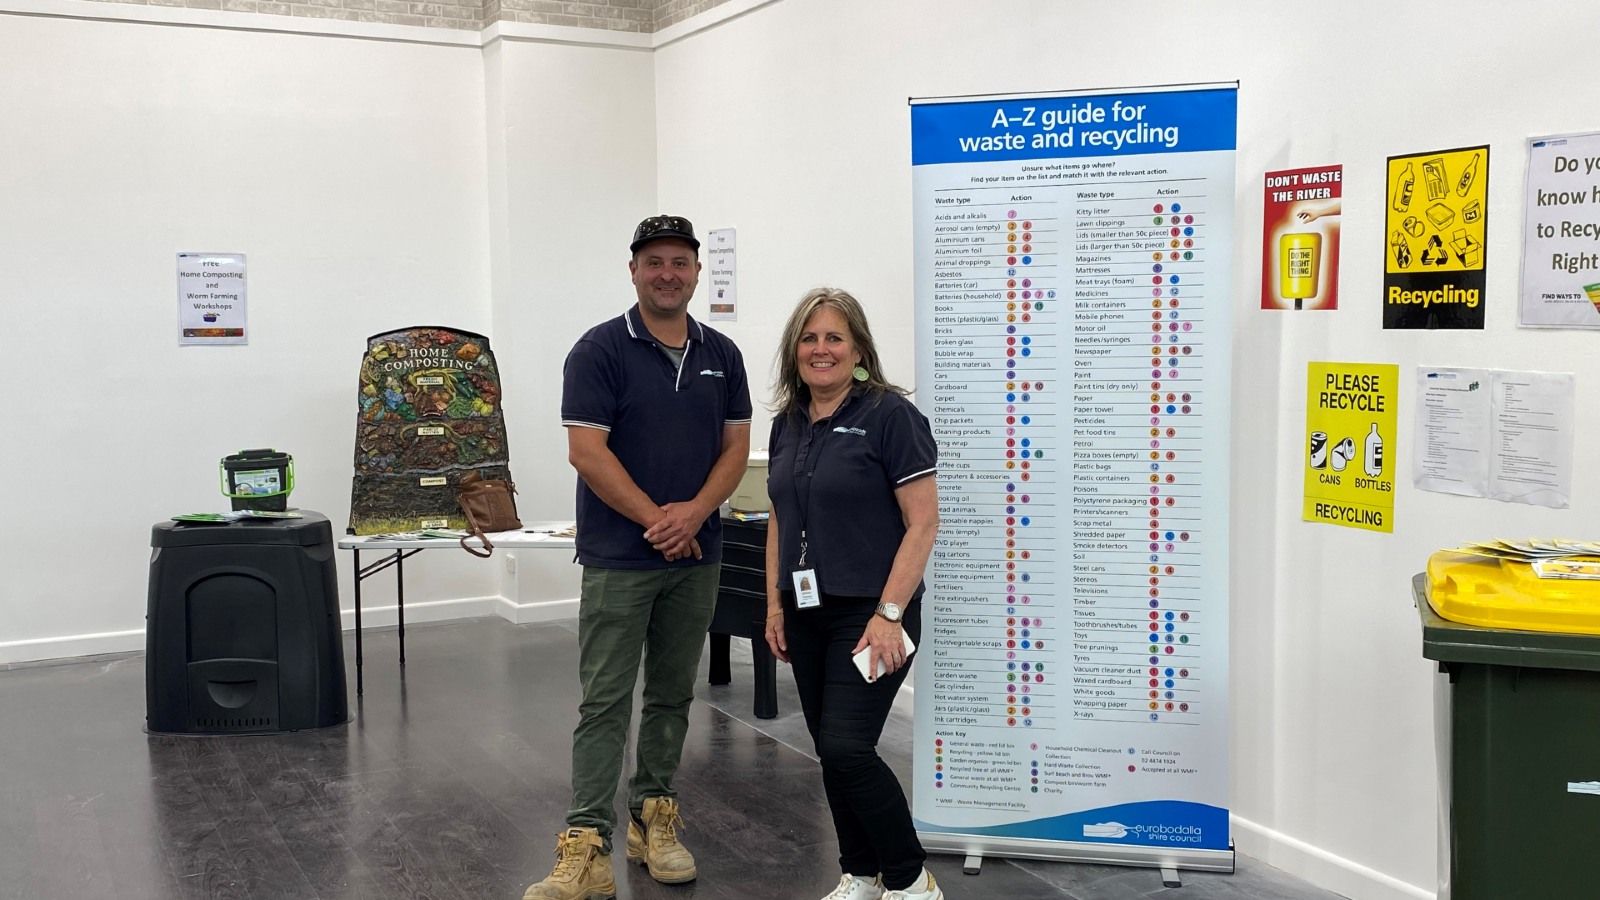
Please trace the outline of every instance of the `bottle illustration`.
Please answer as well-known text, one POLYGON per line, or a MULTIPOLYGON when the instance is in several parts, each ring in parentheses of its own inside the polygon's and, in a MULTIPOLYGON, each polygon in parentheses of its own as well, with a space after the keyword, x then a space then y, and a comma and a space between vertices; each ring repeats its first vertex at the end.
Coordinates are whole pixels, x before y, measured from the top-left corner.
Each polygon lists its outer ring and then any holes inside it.
POLYGON ((1366 474, 1371 477, 1377 477, 1382 474, 1383 466, 1383 442, 1378 430, 1378 423, 1372 423, 1372 427, 1364 442, 1363 468, 1366 474))
POLYGON ((1481 154, 1476 152, 1472 159, 1464 170, 1456 186, 1456 194, 1464 198, 1472 187, 1476 177, 1481 154))
POLYGON ((1443 157, 1429 160, 1423 163, 1423 171, 1429 201, 1437 201, 1442 199, 1448 194, 1448 184, 1443 157))
POLYGON ((1404 212, 1408 210, 1411 204, 1413 187, 1415 182, 1415 177, 1413 163, 1408 161, 1405 168, 1396 183, 1392 199, 1392 208, 1398 212, 1404 212))

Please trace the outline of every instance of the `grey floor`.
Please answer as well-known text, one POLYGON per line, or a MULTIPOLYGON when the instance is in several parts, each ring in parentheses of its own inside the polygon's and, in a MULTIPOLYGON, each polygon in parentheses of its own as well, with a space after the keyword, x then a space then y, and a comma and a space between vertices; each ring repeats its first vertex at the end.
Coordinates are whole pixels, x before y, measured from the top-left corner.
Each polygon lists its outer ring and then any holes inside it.
MULTIPOLYGON (((406 670, 397 667, 395 631, 367 632, 366 696, 356 703, 351 669, 352 723, 282 736, 164 737, 145 735, 142 654, 0 668, 0 899, 99 898, 385 898, 519 898, 525 885, 546 875, 568 796, 569 738, 577 717, 576 650, 573 623, 516 626, 494 618, 408 628, 406 670)), ((752 718, 748 645, 735 639, 734 684, 700 689, 678 786, 701 877, 693 884, 665 887, 617 859, 620 898, 815 900, 837 881, 836 849, 789 673, 780 665, 778 719, 752 718)), ((1241 854, 1236 874, 1184 873, 1184 887, 1168 890, 1154 870, 990 859, 978 877, 963 876, 956 857, 936 856, 929 863, 952 900, 1127 900, 1156 897, 1178 900, 1331 900, 1335 897, 1241 854)), ((885 756, 904 778, 909 774, 912 726, 908 709, 896 709, 881 744, 885 756)))

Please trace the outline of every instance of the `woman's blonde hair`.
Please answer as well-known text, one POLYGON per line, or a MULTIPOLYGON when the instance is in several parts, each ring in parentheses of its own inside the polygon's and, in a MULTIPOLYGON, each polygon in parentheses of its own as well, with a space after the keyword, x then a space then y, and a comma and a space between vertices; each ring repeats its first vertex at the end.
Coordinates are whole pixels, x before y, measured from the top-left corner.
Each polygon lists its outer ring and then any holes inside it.
POLYGON ((873 392, 888 391, 903 395, 908 391, 887 381, 884 376, 864 311, 860 303, 849 293, 841 289, 819 286, 806 293, 792 312, 784 329, 776 361, 777 379, 774 388, 773 410, 782 415, 788 415, 810 402, 810 393, 801 378, 797 352, 800 339, 807 323, 821 309, 830 308, 838 312, 845 320, 851 340, 861 357, 859 365, 867 372, 868 378, 862 383, 873 392))

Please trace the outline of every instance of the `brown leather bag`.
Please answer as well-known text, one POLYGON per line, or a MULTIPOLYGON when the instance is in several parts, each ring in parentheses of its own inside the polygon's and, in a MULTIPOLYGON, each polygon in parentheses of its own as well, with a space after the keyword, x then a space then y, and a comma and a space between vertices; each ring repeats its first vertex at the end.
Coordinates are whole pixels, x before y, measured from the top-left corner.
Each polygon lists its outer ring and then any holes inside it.
POLYGON ((460 476, 457 485, 457 499, 468 523, 469 534, 461 538, 461 547, 474 556, 490 557, 494 548, 486 533, 516 530, 522 527, 515 505, 515 485, 508 480, 484 479, 474 470, 460 476), (481 551, 467 544, 469 537, 477 537, 485 548, 481 551))

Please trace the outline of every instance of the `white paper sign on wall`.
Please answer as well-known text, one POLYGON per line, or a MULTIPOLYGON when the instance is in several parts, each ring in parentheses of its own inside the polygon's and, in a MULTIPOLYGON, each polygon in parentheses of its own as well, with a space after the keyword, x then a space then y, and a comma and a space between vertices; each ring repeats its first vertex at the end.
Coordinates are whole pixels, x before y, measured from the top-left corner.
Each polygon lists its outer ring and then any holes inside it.
POLYGON ((179 252, 177 256, 177 285, 180 332, 179 345, 242 345, 247 343, 246 326, 246 255, 241 253, 179 252))

